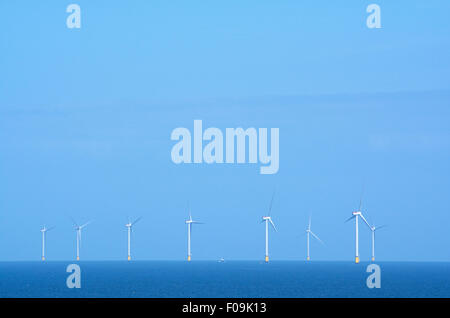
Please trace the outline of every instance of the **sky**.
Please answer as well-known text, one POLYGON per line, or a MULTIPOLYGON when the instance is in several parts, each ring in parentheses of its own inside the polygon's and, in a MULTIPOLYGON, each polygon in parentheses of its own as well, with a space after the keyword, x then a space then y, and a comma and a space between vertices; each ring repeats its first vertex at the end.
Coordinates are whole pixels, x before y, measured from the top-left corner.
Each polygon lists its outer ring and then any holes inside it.
MULTIPOLYGON (((270 257, 274 260, 304 260, 306 256, 306 230, 309 214, 312 218, 312 229, 326 244, 311 241, 312 260, 354 260, 354 223, 343 223, 358 206, 362 191, 363 212, 374 225, 388 225, 376 234, 376 256, 379 261, 450 261, 450 197, 450 87, 450 26, 448 1, 375 1, 381 8, 381 30, 366 27, 368 1, 134 1, 69 1, 1 1, 0 6, 0 246, 0 261, 40 260, 41 226, 56 226, 47 236, 47 260, 74 260, 76 235, 71 218, 81 223, 93 220, 83 231, 82 260, 126 260, 126 219, 143 216, 133 231, 132 258, 143 260, 182 260, 186 258, 188 201, 194 218, 206 224, 194 226, 192 237, 192 260, 263 260, 265 230, 260 218, 267 213, 274 190, 272 216, 279 232, 270 231, 270 257), (192 130, 195 119, 203 120, 203 128, 280 128, 280 169, 275 175, 260 175, 259 164, 173 164, 171 132, 179 126, 192 130), (81 6, 81 29, 66 28, 66 7, 72 2, 81 6)), ((370 260, 370 231, 360 224, 360 259, 370 260)))

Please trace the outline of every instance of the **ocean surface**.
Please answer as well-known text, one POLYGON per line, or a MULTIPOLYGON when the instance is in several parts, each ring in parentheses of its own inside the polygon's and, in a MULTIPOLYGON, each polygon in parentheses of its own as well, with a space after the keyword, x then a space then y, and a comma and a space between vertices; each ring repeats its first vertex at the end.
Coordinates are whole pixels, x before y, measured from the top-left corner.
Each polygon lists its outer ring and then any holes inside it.
POLYGON ((81 289, 69 289, 66 285, 66 279, 71 274, 66 272, 66 266, 74 262, 50 262, 0 262, 0 297, 141 297, 174 297, 179 298, 198 297, 205 298, 250 297, 260 298, 335 297, 353 298, 382 297, 450 297, 450 263, 382 262, 377 263, 381 268, 381 289, 369 289, 366 285, 366 279, 371 274, 366 272, 367 263, 354 264, 350 262, 316 262, 274 261, 267 264, 257 261, 227 261, 223 263, 211 261, 194 261, 190 263, 179 261, 127 261, 79 262, 81 270, 81 289))

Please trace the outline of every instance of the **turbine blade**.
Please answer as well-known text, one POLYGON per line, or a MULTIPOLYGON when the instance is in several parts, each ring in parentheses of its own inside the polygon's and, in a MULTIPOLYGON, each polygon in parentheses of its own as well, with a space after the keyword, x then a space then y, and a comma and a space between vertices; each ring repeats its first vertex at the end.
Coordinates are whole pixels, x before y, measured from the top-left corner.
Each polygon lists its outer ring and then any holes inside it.
POLYGON ((274 192, 273 192, 269 207, 268 217, 269 216, 270 216, 272 208, 274 197, 275 193, 275 189, 274 192))
POLYGON ((311 231, 309 233, 321 243, 324 244, 324 242, 316 235, 311 231))
POLYGON ((385 227, 387 227, 387 225, 383 225, 381 226, 375 227, 375 231, 385 227))
POLYGON ((270 222, 275 231, 277 232, 277 229, 274 224, 272 220, 273 219, 269 219, 270 222))
POLYGON ((45 231, 49 231, 55 228, 57 226, 54 226, 49 228, 45 231))
POLYGON ((192 223, 199 224, 204 224, 204 222, 194 221, 192 221, 192 223))
POLYGON ((362 186, 361 196, 360 197, 359 210, 358 210, 360 213, 362 206, 362 200, 364 192, 364 183, 362 186))
POLYGON ((70 218, 72 222, 75 226, 76 227, 78 227, 78 225, 74 219, 70 216, 70 218))
POLYGON ((373 221, 373 217, 372 219, 370 212, 369 214, 366 208, 365 211, 366 212, 364 212, 366 216, 366 218, 369 222, 369 224, 374 224, 373 221))
POLYGON ((92 223, 92 221, 88 221, 88 222, 80 226, 80 230, 81 229, 85 227, 91 223, 92 223))
POLYGON ((142 219, 142 217, 137 218, 135 221, 134 221, 130 224, 133 225, 142 219))
POLYGON ((345 223, 355 218, 355 215, 352 216, 345 221, 344 223, 345 223))
POLYGON ((310 230, 311 226, 311 213, 309 216, 308 230, 310 230))
POLYGON ((371 229, 372 228, 365 218, 361 212, 361 217, 367 226, 371 229))
POLYGON ((189 216, 189 220, 192 221, 192 217, 190 208, 189 204, 189 200, 187 203, 187 207, 189 216))

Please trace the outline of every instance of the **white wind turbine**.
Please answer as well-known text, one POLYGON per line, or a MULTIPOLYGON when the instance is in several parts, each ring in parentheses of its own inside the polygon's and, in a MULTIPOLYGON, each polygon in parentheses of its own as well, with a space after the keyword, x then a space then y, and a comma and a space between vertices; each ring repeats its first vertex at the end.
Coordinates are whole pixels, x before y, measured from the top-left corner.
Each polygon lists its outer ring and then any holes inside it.
POLYGON ((311 231, 311 217, 310 215, 309 220, 308 227, 306 231, 307 235, 307 261, 311 260, 310 259, 310 234, 315 238, 321 243, 324 244, 322 240, 315 234, 311 231))
POLYGON ((372 232, 372 262, 375 261, 375 231, 376 231, 386 226, 387 225, 382 225, 382 226, 375 227, 377 226, 371 226, 370 228, 372 232))
POLYGON ((192 224, 203 224, 202 222, 194 221, 192 218, 191 212, 188 205, 189 217, 189 219, 185 221, 188 227, 188 257, 187 259, 189 263, 191 260, 191 240, 192 224))
POLYGON ((128 222, 125 226, 127 227, 128 237, 128 261, 132 260, 131 259, 131 234, 133 225, 137 223, 142 217, 139 217, 139 218, 132 222, 129 219, 128 222))
POLYGON ((74 228, 76 232, 77 241, 76 242, 76 250, 77 254, 76 259, 78 262, 80 259, 80 255, 81 237, 81 230, 93 221, 90 221, 80 226, 73 220, 72 220, 75 226, 74 228))
POLYGON ((271 203, 270 201, 269 211, 267 216, 263 216, 262 219, 261 223, 264 222, 265 222, 265 261, 266 263, 269 262, 269 237, 268 239, 269 231, 269 222, 272 226, 273 228, 277 233, 277 230, 272 220, 271 215, 270 217, 275 191, 272 196, 271 203))
POLYGON ((45 261, 45 247, 46 233, 51 230, 55 228, 54 227, 48 228, 44 225, 42 229, 40 230, 42 234, 42 258, 41 256, 42 261, 45 261))
POLYGON ((352 216, 348 219, 345 221, 347 222, 354 218, 355 218, 355 248, 356 252, 355 259, 355 263, 359 263, 360 259, 359 258, 359 244, 358 225, 358 219, 360 216, 370 229, 371 227, 363 215, 361 211, 362 201, 362 197, 361 195, 360 203, 358 211, 352 212, 352 216))

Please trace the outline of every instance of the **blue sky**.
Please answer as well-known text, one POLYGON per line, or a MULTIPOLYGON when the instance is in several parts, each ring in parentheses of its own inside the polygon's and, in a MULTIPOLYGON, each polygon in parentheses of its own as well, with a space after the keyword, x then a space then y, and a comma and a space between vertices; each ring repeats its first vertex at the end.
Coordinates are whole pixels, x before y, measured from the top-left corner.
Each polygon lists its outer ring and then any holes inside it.
MULTIPOLYGON (((127 216, 144 218, 135 227, 133 253, 136 259, 184 259, 186 255, 186 206, 189 199, 194 217, 206 223, 193 228, 193 259, 264 259, 264 226, 258 222, 266 212, 273 190, 277 188, 272 216, 280 232, 271 234, 271 259, 305 259, 305 230, 309 213, 313 219, 313 231, 327 243, 324 247, 312 242, 311 257, 320 260, 352 260, 354 256, 354 225, 343 223, 358 205, 361 188, 365 183, 364 206, 372 222, 389 225, 377 236, 377 258, 381 260, 450 260, 448 230, 450 222, 449 176, 450 134, 450 80, 449 1, 376 1, 381 7, 382 29, 369 29, 365 26, 367 2, 295 1, 209 1, 139 1, 115 3, 108 1, 76 1, 82 8, 82 29, 66 29, 66 5, 73 3, 17 1, 0 3, 0 238, 1 260, 32 260, 40 258, 40 225, 58 226, 48 234, 47 259, 72 259, 75 254, 75 236, 69 216, 80 222, 95 220, 83 233, 82 258, 87 259, 125 259, 127 216), (180 127, 192 128, 194 119, 202 119, 204 127, 280 127, 280 171, 275 175, 259 175, 257 165, 175 165, 170 158, 172 129, 180 127)), ((370 232, 361 231, 361 259, 370 259, 370 232)))

